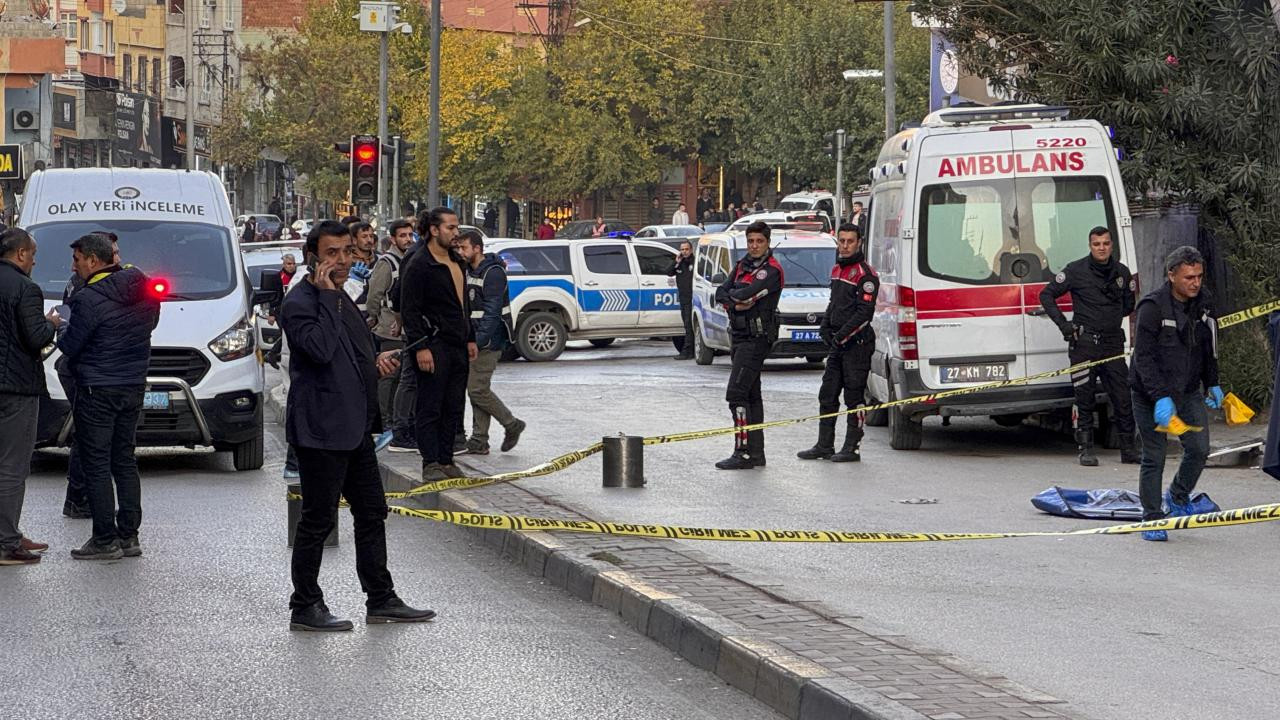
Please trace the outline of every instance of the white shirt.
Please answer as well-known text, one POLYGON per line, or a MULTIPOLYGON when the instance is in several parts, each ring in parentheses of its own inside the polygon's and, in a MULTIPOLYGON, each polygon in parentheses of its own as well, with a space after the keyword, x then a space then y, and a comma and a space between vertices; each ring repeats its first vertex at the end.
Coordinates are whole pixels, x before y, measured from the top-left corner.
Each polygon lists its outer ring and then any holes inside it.
POLYGON ((687 211, 677 210, 672 217, 672 224, 677 225, 689 225, 689 217, 687 211))

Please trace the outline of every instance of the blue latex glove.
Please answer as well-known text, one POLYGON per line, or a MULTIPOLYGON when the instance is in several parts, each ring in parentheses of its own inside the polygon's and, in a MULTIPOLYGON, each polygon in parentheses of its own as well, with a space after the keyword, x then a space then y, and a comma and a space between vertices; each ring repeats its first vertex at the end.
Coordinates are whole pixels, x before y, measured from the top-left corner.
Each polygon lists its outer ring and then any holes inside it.
POLYGON ((372 269, 363 261, 358 261, 350 268, 350 274, 354 277, 360 280, 367 280, 371 275, 372 269))
POLYGON ((1164 427, 1168 425, 1176 413, 1174 401, 1169 397, 1164 397, 1157 400, 1154 410, 1154 416, 1157 426, 1164 427))
POLYGON ((1212 409, 1221 409, 1224 398, 1224 394, 1220 386, 1214 386, 1209 388, 1208 395, 1205 399, 1205 404, 1212 409))

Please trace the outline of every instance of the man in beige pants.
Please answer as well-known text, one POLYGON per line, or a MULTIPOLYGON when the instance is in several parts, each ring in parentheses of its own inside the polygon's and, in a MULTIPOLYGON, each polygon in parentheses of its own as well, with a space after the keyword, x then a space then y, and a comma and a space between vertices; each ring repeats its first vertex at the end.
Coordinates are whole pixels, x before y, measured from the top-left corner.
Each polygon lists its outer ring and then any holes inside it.
POLYGON ((495 254, 484 254, 483 237, 474 230, 463 233, 459 251, 469 267, 466 280, 469 304, 479 354, 470 364, 467 389, 473 412, 473 431, 465 446, 467 453, 481 455, 489 454, 488 436, 491 419, 495 419, 504 427, 505 433, 501 449, 504 453, 515 447, 526 424, 515 417, 491 388, 492 377, 504 349, 509 345, 512 334, 510 306, 505 265, 495 254))

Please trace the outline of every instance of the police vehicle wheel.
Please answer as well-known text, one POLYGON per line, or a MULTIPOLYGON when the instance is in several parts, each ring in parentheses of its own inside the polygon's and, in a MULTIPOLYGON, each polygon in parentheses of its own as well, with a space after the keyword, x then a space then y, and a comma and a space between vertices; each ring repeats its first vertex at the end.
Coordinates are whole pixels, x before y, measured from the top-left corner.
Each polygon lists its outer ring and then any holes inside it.
POLYGON ((809 355, 804 357, 807 363, 819 363, 825 361, 825 356, 819 355, 809 355))
POLYGON ((701 333, 700 325, 696 320, 693 327, 694 349, 694 355, 695 363, 699 365, 711 365, 715 356, 714 350, 706 345, 701 333))
POLYGON ((233 446, 232 451, 234 468, 238 471, 256 470, 261 469, 264 463, 264 438, 260 435, 253 439, 233 446))
MULTIPOLYGON (((866 412, 865 417, 865 425, 872 427, 884 427, 888 425, 888 409, 880 409, 866 412)), ((864 403, 869 405, 880 403, 877 399, 868 392, 865 396, 864 403)))
MULTIPOLYGON (((902 411, 901 406, 895 406, 888 409, 889 425, 891 436, 891 447, 896 450, 918 450, 922 445, 923 428, 921 420, 914 420, 902 411)), ((890 400, 894 399, 894 393, 891 386, 890 391, 890 400)))
POLYGON ((590 344, 598 348, 602 348, 610 346, 617 338, 598 338, 589 340, 590 344))
POLYGON ((536 362, 553 360, 563 352, 567 339, 566 329, 563 322, 555 313, 540 311, 531 314, 522 320, 517 335, 517 345, 520 352, 527 360, 536 362))

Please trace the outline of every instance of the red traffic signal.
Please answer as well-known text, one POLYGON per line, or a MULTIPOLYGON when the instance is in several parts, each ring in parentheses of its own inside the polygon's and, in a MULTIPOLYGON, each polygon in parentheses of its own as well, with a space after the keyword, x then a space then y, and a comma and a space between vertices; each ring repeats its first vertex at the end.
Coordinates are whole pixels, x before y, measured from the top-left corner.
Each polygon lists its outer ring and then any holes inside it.
POLYGON ((351 138, 350 193, 351 202, 358 205, 377 202, 381 152, 380 143, 375 136, 358 135, 351 138))

